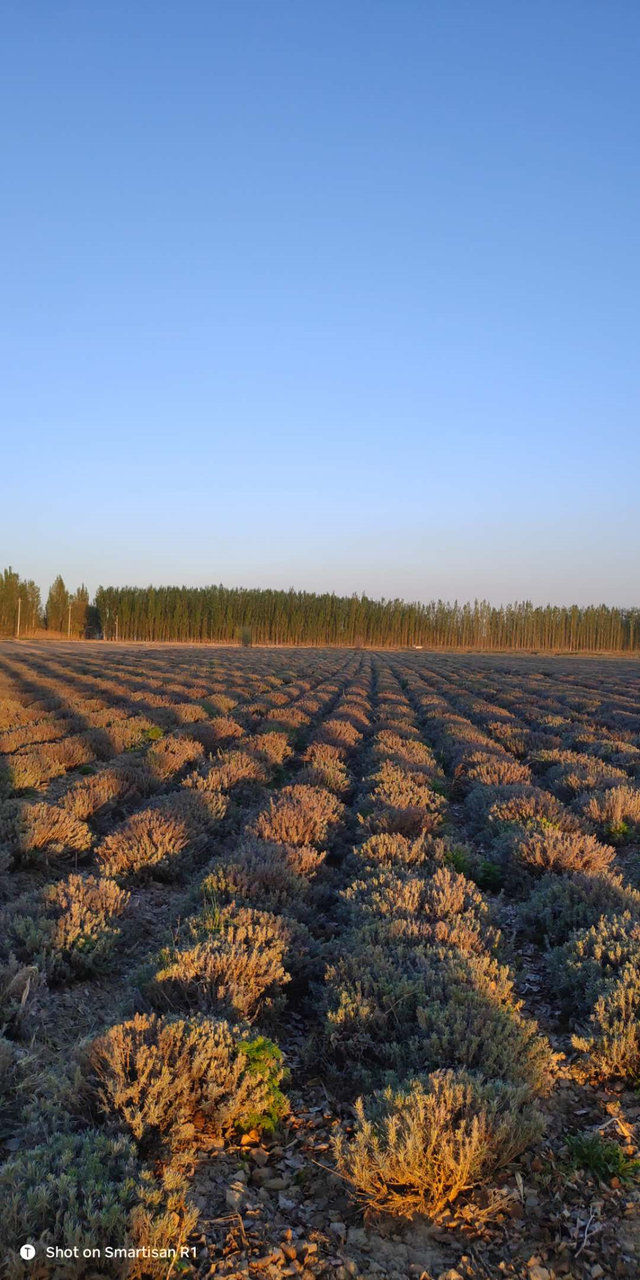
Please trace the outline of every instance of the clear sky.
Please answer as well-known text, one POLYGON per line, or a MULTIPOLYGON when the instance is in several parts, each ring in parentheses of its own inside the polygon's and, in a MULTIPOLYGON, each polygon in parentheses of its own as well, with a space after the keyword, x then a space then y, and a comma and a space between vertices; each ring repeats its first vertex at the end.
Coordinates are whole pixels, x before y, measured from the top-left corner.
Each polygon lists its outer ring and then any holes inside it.
POLYGON ((0 17, 2 473, 0 559, 46 588, 59 571, 70 585, 177 582, 302 588, 392 596, 639 604, 640 351, 640 8, 634 0, 97 0, 5 0, 0 17))

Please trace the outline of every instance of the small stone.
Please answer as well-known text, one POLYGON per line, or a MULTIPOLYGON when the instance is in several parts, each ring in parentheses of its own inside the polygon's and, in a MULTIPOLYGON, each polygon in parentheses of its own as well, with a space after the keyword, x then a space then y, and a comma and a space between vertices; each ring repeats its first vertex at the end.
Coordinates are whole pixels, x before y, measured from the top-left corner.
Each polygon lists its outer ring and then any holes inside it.
POLYGON ((280 1246, 285 1257, 289 1261, 294 1261, 297 1256, 297 1248, 292 1244, 288 1243, 284 1243, 280 1246))
POLYGON ((269 1178, 264 1184, 268 1190, 278 1191, 283 1190, 287 1187, 288 1183, 286 1179, 281 1176, 275 1176, 269 1178))
POLYGON ((234 1211, 239 1211, 246 1193, 246 1188, 242 1185, 236 1186, 232 1185, 226 1189, 225 1198, 227 1206, 234 1211))
POLYGON ((547 1268, 537 1264, 530 1268, 529 1273, 529 1280, 550 1280, 550 1273, 547 1268))
POLYGON ((347 1228, 344 1222, 338 1221, 329 1223, 329 1231, 340 1240, 345 1240, 347 1233, 347 1228))
POLYGON ((363 1228, 352 1227, 348 1229, 347 1238, 348 1244, 354 1247, 366 1250, 369 1246, 369 1241, 367 1233, 363 1228))
POLYGON ((604 1275, 604 1269, 600 1264, 596 1264, 592 1266, 590 1272, 591 1280, 597 1280, 604 1275))
POLYGON ((258 1165, 262 1167, 268 1163, 269 1155, 265 1149, 261 1147, 256 1147, 251 1150, 251 1159, 258 1165))

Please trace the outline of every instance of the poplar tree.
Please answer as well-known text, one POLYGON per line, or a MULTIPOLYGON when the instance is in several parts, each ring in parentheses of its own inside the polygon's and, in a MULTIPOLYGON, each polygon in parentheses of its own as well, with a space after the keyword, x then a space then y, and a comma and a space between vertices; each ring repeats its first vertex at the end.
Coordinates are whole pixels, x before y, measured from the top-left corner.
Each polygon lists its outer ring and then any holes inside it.
POLYGON ((60 574, 55 580, 49 591, 46 609, 46 625, 48 630, 58 632, 67 630, 68 618, 69 594, 60 574))
POLYGON ((0 636, 11 637, 16 635, 18 628, 18 618, 20 622, 20 634, 24 635, 37 629, 42 623, 40 592, 34 581, 21 579, 18 574, 10 567, 0 575, 0 636))
POLYGON ((71 608, 71 634, 78 637, 84 637, 87 631, 89 615, 89 591, 83 583, 70 598, 71 608))

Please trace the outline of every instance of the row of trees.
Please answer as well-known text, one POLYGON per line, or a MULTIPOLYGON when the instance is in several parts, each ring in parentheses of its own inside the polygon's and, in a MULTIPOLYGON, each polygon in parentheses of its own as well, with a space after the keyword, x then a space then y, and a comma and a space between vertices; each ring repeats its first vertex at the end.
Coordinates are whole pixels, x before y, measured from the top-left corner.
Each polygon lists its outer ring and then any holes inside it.
POLYGON ((640 608, 533 606, 529 601, 495 608, 485 601, 464 604, 439 602, 409 604, 400 600, 372 600, 367 597, 222 587, 99 587, 93 606, 84 585, 71 594, 60 576, 55 579, 43 611, 38 587, 8 568, 0 578, 0 636, 31 633, 45 627, 51 632, 76 637, 92 636, 112 640, 215 642, 253 641, 258 644, 325 645, 563 651, 640 651, 640 608))
POLYGON ((372 600, 364 596, 341 597, 334 595, 291 591, 228 589, 221 585, 199 588, 174 587, 146 588, 98 588, 95 605, 105 639, 208 642, 235 641, 249 630, 254 643, 408 647, 412 646, 555 651, 640 651, 640 609, 622 609, 603 606, 535 607, 528 601, 497 608, 482 600, 469 604, 437 602, 409 604, 400 600, 372 600))
POLYGON ((0 577, 0 636, 14 636, 19 629, 33 631, 42 625, 42 611, 39 587, 31 580, 24 580, 9 566, 0 577))
POLYGON ((0 577, 0 636, 13 636, 31 634, 45 628, 49 631, 69 635, 75 638, 84 637, 92 631, 97 634, 99 627, 90 603, 88 589, 83 585, 73 593, 68 592, 62 577, 58 576, 49 591, 46 608, 42 607, 40 588, 31 580, 24 580, 9 566, 0 577))
POLYGON ((49 592, 46 609, 46 626, 48 630, 66 633, 75 637, 83 637, 87 635, 92 613, 88 589, 82 584, 73 594, 68 591, 61 576, 57 576, 49 592))

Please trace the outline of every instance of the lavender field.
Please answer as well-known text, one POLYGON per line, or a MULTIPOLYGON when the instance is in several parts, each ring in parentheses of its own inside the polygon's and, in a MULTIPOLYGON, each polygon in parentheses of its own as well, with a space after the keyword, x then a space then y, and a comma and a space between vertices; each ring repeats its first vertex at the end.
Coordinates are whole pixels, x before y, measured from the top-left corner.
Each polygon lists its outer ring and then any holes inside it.
POLYGON ((640 1256, 639 1150, 640 1086, 640 687, 636 660, 325 649, 256 649, 22 642, 0 644, 1 1099, 0 1234, 8 1277, 196 1276, 477 1277, 632 1277, 640 1256), (33 1262, 19 1258, 24 1242, 36 1245, 33 1262))

